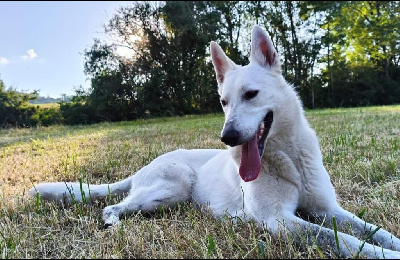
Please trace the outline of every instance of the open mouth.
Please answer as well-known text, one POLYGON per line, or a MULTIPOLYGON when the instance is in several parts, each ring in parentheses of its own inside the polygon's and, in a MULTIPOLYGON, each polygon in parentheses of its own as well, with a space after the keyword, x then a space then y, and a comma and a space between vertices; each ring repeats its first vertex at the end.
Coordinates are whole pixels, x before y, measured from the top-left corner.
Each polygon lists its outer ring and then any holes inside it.
POLYGON ((273 112, 271 111, 270 110, 264 118, 258 129, 257 134, 257 142, 260 158, 263 155, 265 147, 265 141, 267 137, 271 127, 273 120, 273 112))
POLYGON ((267 137, 271 127, 273 120, 273 112, 269 111, 266 115, 261 123, 258 128, 257 132, 250 141, 242 145, 242 151, 240 164, 239 169, 239 173, 242 179, 246 182, 254 180, 258 177, 261 169, 261 158, 264 152, 265 148, 265 141, 267 137))

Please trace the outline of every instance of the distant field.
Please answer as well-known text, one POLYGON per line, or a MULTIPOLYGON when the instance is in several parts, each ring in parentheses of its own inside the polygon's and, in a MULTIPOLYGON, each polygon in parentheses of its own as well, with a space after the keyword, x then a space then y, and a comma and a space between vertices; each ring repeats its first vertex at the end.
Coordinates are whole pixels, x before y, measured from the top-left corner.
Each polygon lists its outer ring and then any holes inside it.
MULTIPOLYGON (((188 204, 182 204, 174 209, 165 209, 150 216, 138 213, 123 219, 121 226, 108 230, 102 229, 101 210, 110 203, 115 204, 115 198, 105 199, 91 206, 79 204, 66 208, 28 198, 24 193, 34 184, 45 181, 76 181, 80 178, 95 183, 113 182, 129 176, 161 154, 180 148, 225 148, 218 138, 223 124, 223 114, 212 115, 177 117, 114 123, 104 123, 86 126, 56 126, 21 129, 0 130, 0 258, 304 258, 337 258, 337 256, 313 246, 298 248, 290 242, 273 240, 265 231, 258 229, 254 223, 239 223, 234 226, 230 220, 220 221, 188 204)), ((330 109, 307 111, 306 116, 319 137, 325 165, 336 189, 339 202, 344 208, 358 214, 364 211, 363 220, 381 225, 400 238, 400 105, 394 106, 342 109, 330 109)))
POLYGON ((57 107, 61 106, 57 103, 41 103, 39 104, 29 104, 32 106, 38 106, 42 108, 50 108, 57 107))

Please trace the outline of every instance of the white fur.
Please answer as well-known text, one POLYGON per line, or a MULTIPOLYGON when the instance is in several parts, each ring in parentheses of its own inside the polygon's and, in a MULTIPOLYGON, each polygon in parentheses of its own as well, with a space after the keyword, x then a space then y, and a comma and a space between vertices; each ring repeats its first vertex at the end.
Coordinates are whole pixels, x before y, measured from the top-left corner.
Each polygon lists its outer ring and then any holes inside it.
MULTIPOLYGON (((306 120, 300 100, 291 86, 287 84, 281 73, 278 55, 266 33, 256 25, 252 32, 252 40, 250 64, 242 67, 237 65, 227 57, 217 43, 211 42, 211 54, 217 77, 219 95, 227 103, 224 107, 225 121, 223 132, 226 127, 234 127, 240 132, 240 143, 248 142, 255 134, 267 111, 272 111, 274 120, 266 141, 265 151, 262 157, 262 167, 258 179, 245 183, 238 174, 241 152, 241 145, 230 147, 226 150, 178 150, 162 155, 127 179, 114 184, 93 185, 83 184, 85 196, 89 198, 88 189, 91 189, 91 199, 107 195, 109 192, 121 194, 129 191, 129 195, 120 203, 106 207, 103 211, 103 220, 107 226, 119 223, 121 214, 139 211, 151 211, 162 205, 172 206, 180 201, 192 201, 198 205, 208 207, 217 218, 228 214, 232 216, 254 221, 261 226, 265 226, 272 236, 277 237, 280 231, 288 231, 298 241, 307 232, 311 233, 320 247, 328 245, 336 251, 336 245, 333 230, 304 220, 295 215, 296 209, 308 215, 321 218, 330 223, 334 215, 338 224, 342 225, 347 222, 364 237, 377 227, 365 222, 339 206, 329 176, 324 167, 317 137, 306 120), (250 90, 259 90, 257 96, 250 100, 243 100, 243 94, 250 90)), ((365 243, 361 255, 370 258, 400 258, 400 240, 381 228, 372 238, 372 242, 380 244, 383 248, 365 243)), ((70 202, 72 193, 77 201, 82 201, 79 184, 65 183, 43 183, 30 190, 32 196, 39 192, 44 199, 57 201, 65 199, 70 202)), ((350 257, 358 251, 362 242, 355 237, 339 232, 339 253, 343 257, 350 257)), ((307 240, 312 244, 312 239, 307 240)))

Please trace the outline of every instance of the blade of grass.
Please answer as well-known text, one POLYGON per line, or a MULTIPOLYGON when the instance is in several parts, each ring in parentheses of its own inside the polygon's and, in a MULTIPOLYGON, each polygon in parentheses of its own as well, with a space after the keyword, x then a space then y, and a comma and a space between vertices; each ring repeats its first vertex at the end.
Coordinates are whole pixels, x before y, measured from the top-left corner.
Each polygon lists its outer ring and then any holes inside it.
POLYGON ((339 256, 340 256, 340 248, 338 236, 337 231, 337 227, 336 220, 335 216, 332 217, 333 227, 335 240, 336 246, 339 256))
POLYGON ((358 258, 367 240, 371 238, 381 227, 382 226, 379 226, 371 232, 363 242, 360 247, 355 257, 356 258, 358 258))

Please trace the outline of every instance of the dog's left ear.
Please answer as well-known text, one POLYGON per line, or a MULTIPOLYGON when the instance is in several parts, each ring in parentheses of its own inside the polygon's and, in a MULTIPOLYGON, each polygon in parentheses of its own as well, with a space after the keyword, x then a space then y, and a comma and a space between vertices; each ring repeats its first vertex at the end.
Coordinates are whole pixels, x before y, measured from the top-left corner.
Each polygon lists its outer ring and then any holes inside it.
POLYGON ((256 63, 263 67, 274 69, 281 71, 281 67, 278 54, 269 37, 263 29, 257 25, 255 25, 252 31, 251 40, 251 48, 250 63, 256 63))

